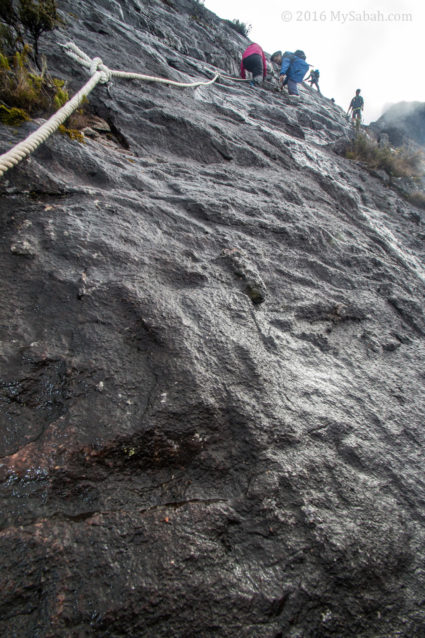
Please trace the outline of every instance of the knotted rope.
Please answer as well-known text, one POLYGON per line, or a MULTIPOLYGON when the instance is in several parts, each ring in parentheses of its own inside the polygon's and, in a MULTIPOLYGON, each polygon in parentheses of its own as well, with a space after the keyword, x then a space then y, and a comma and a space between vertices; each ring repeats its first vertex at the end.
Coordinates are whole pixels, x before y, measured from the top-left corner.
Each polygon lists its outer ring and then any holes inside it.
POLYGON ((219 79, 220 74, 216 73, 211 80, 186 83, 174 81, 170 79, 109 69, 99 57, 91 58, 73 43, 69 42, 64 47, 65 53, 88 69, 91 76, 87 83, 60 109, 41 126, 28 137, 0 156, 0 178, 9 169, 16 165, 23 159, 38 148, 42 143, 48 139, 82 103, 98 84, 106 84, 114 77, 154 82, 183 88, 188 87, 192 88, 211 85, 219 79))

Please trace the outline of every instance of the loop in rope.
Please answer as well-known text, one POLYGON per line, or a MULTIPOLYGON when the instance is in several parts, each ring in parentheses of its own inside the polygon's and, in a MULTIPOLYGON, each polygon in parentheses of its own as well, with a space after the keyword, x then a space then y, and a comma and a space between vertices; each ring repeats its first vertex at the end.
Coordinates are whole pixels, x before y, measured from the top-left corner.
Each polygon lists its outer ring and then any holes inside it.
POLYGON ((96 57, 91 60, 90 69, 90 75, 93 76, 97 71, 101 72, 101 76, 99 82, 101 83, 105 83, 109 82, 112 77, 112 73, 110 69, 104 65, 102 60, 100 57, 96 57))
POLYGON ((134 79, 184 88, 194 88, 213 84, 221 77, 238 81, 239 79, 217 73, 210 80, 185 83, 159 77, 110 69, 105 65, 100 57, 91 58, 73 42, 67 42, 63 47, 67 55, 89 70, 91 78, 66 104, 53 115, 38 129, 27 138, 13 147, 8 151, 0 155, 0 177, 10 168, 14 166, 36 149, 51 135, 56 131, 59 127, 82 103, 97 84, 108 84, 112 77, 128 79, 134 79))

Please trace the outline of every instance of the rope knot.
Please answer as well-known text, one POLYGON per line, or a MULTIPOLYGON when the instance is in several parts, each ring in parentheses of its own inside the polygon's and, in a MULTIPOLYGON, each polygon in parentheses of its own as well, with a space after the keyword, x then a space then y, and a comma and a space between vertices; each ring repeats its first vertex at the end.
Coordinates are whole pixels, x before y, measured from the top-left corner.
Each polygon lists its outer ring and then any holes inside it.
POLYGON ((90 67, 90 75, 94 75, 95 73, 100 72, 101 74, 99 81, 101 83, 108 83, 112 77, 112 73, 110 69, 105 65, 100 57, 96 57, 91 60, 90 67))

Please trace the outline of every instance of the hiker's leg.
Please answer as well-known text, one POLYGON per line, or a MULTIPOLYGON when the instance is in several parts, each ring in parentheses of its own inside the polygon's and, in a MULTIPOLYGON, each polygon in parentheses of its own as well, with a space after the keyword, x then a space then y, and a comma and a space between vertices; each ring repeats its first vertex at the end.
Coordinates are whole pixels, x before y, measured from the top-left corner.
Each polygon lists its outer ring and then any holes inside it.
POLYGON ((262 78, 263 72, 263 64, 261 55, 257 54, 253 54, 243 59, 243 65, 246 70, 252 73, 255 81, 256 76, 261 75, 262 78))
POLYGON ((297 84, 296 82, 290 79, 288 79, 288 91, 289 95, 299 95, 298 91, 297 84))

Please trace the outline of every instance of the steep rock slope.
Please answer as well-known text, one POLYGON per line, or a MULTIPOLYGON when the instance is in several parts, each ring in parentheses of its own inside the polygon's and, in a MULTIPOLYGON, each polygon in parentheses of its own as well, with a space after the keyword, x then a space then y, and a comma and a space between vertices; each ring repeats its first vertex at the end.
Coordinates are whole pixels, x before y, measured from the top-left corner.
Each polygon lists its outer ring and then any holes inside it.
MULTIPOLYGON (((186 90, 117 80, 110 88, 99 87, 89 100, 94 111, 109 124, 109 133, 81 144, 57 135, 0 181, 2 294, 0 404, 3 433, 0 465, 2 574, 1 633, 11 637, 127 636, 275 638, 421 636, 425 631, 423 603, 425 520, 423 465, 424 238, 423 215, 363 168, 333 153, 334 143, 350 134, 341 110, 306 88, 298 105, 281 95, 225 81, 211 87, 186 90)), ((214 66, 236 73, 244 39, 189 1, 60 2, 67 24, 47 48, 50 67, 79 89, 85 73, 63 55, 55 42, 70 39, 111 67, 182 79, 209 77, 214 66)), ((9 128, 0 128, 0 150, 35 128, 31 123, 12 136, 9 128)))
POLYGON ((391 144, 398 146, 413 141, 422 146, 425 146, 425 103, 421 102, 401 102, 390 106, 377 121, 371 124, 371 128, 379 134, 386 133, 389 137, 391 144))

